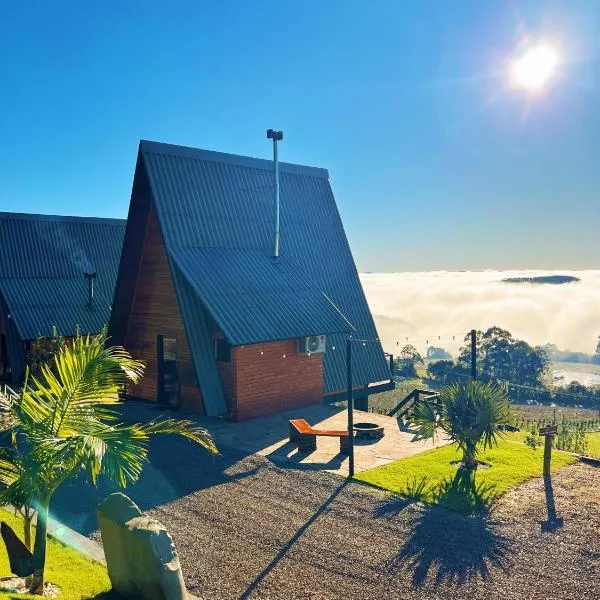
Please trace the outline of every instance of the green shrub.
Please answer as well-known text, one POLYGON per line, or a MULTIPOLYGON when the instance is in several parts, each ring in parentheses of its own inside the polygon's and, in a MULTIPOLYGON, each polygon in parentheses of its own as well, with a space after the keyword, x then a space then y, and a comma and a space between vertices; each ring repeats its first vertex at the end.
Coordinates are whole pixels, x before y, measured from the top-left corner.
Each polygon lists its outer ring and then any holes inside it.
POLYGON ((532 426, 525 436, 524 443, 530 447, 535 449, 541 446, 542 444, 541 436, 539 434, 539 428, 535 426, 532 426))

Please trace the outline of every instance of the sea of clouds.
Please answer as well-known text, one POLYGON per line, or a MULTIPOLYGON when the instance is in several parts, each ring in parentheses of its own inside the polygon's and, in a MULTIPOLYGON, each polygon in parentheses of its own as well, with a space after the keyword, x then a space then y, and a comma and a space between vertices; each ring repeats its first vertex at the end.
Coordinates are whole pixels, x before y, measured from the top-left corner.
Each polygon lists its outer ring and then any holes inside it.
POLYGON ((593 353, 600 333, 600 270, 580 271, 498 271, 464 272, 366 273, 360 276, 385 351, 395 353, 408 339, 423 353, 427 344, 444 347, 455 355, 465 334, 472 329, 485 329, 494 325, 507 329, 516 337, 535 345, 554 343, 561 349, 593 353), (561 285, 502 282, 507 277, 530 277, 555 274, 577 276, 581 281, 561 285))

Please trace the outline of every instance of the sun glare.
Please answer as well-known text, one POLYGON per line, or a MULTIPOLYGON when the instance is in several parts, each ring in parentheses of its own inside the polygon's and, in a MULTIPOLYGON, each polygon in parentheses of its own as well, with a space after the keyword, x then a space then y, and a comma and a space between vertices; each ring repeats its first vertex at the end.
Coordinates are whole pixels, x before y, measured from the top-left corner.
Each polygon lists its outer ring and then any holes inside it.
POLYGON ((541 44, 529 48, 520 56, 513 63, 511 75, 514 84, 534 92, 543 89, 546 84, 554 73, 559 61, 559 55, 555 48, 545 44, 541 44))

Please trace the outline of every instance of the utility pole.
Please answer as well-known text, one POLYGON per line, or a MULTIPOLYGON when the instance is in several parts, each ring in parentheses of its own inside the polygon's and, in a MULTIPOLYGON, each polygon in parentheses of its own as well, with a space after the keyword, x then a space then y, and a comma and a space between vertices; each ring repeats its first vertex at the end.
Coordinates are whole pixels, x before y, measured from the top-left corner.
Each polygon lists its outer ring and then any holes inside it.
POLYGON ((349 447, 349 477, 350 479, 354 477, 354 442, 353 419, 353 392, 352 369, 352 341, 349 337, 346 342, 347 372, 347 387, 348 423, 349 447))
POLYGON ((471 377, 473 381, 477 380, 477 350, 476 331, 474 328, 471 332, 471 377))

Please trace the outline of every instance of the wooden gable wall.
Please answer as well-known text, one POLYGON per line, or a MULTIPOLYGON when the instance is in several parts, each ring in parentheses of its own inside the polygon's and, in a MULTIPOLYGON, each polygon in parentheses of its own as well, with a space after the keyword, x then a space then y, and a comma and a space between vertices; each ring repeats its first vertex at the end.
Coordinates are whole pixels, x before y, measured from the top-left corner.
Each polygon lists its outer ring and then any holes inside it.
POLYGON ((193 362, 174 286, 158 218, 153 204, 150 204, 138 273, 135 285, 124 345, 134 358, 143 359, 146 364, 145 374, 140 383, 129 387, 128 393, 133 396, 156 402, 157 394, 157 335, 177 338, 177 358, 182 406, 182 410, 203 413, 200 389, 197 383, 193 362))

